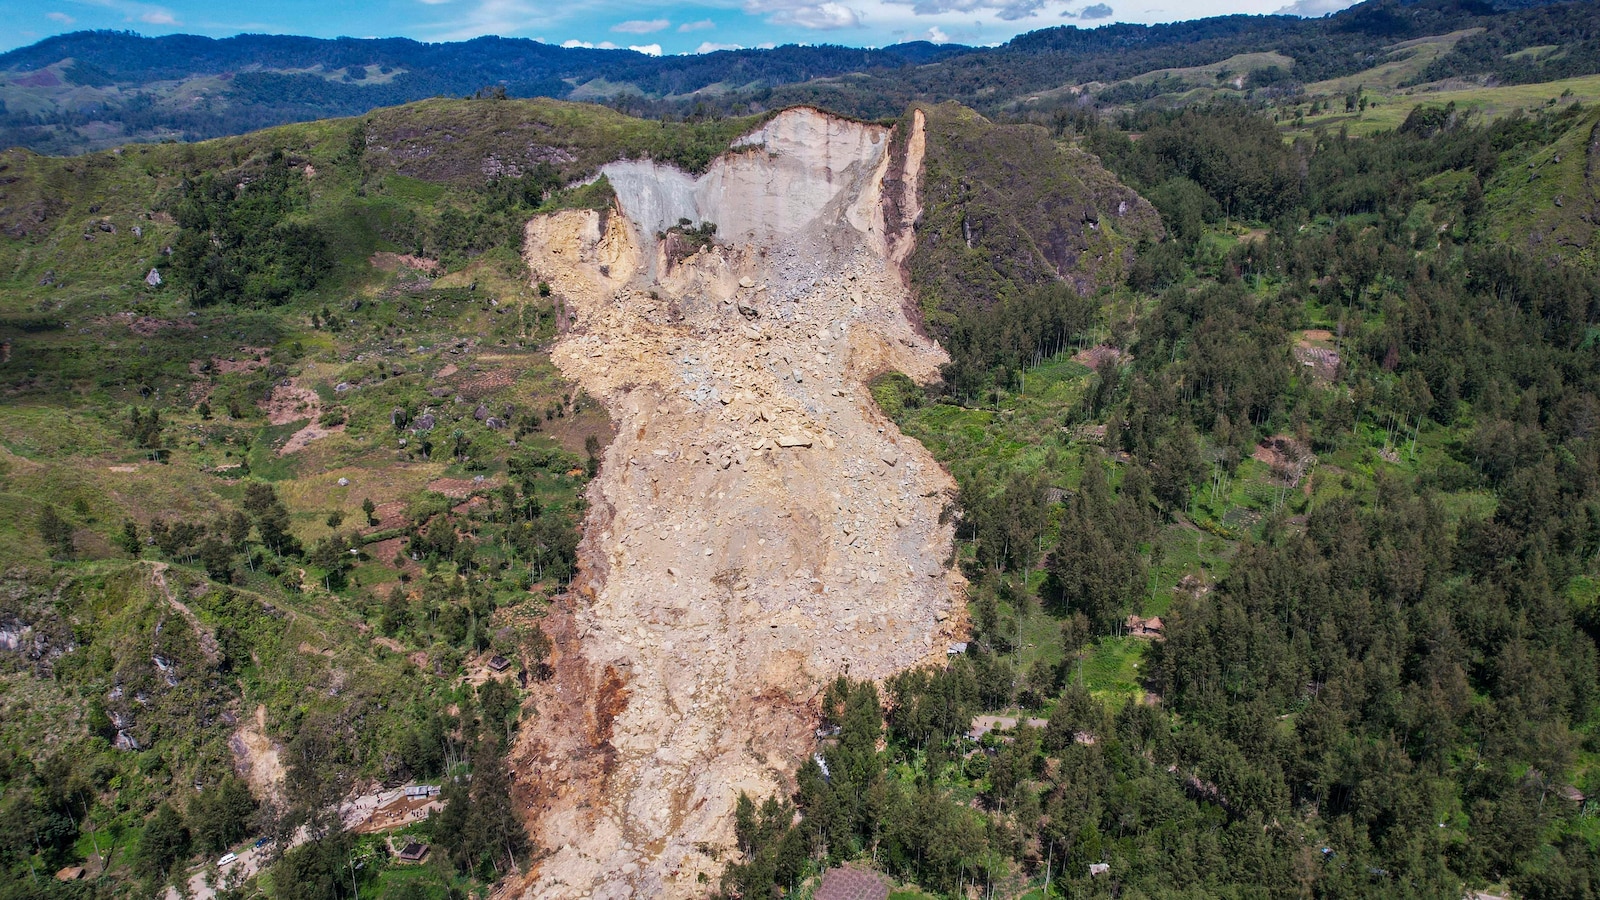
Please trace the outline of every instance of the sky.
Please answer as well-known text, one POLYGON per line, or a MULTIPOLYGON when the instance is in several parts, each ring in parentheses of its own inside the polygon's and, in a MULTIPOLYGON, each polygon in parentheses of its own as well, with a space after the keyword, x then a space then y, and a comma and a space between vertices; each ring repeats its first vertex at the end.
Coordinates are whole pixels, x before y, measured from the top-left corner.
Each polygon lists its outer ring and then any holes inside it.
POLYGON ((1065 24, 1091 27, 1112 22, 1157 23, 1233 13, 1323 15, 1351 4, 1349 0, 1245 0, 165 0, 0 0, 0 51, 26 45, 50 35, 85 29, 133 30, 146 35, 184 33, 223 37, 241 33, 299 34, 320 37, 407 37, 423 41, 457 41, 484 35, 531 38, 552 44, 630 48, 650 54, 678 54, 797 43, 879 47, 914 39, 980 45, 1000 43, 1019 33, 1065 24))

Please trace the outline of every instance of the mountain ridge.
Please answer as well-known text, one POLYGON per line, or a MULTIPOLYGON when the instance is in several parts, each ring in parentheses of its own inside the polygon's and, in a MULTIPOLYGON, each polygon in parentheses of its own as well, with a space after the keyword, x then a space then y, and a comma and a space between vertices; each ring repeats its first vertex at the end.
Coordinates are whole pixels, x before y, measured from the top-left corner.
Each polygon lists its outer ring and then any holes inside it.
POLYGON ((207 139, 291 122, 350 115, 436 96, 486 94, 608 102, 627 112, 652 117, 740 115, 810 102, 869 120, 896 118, 910 103, 955 100, 990 115, 1002 112, 1027 116, 1082 105, 1086 85, 1112 83, 1162 68, 1208 65, 1245 53, 1275 51, 1295 60, 1289 70, 1263 80, 1261 101, 1275 101, 1303 85, 1362 72, 1397 42, 1480 27, 1486 32, 1451 49, 1434 64, 1441 76, 1517 84, 1600 72, 1600 40, 1584 26, 1598 14, 1595 1, 1536 4, 1491 4, 1454 0, 1369 0, 1323 19, 1235 15, 1156 25, 1058 26, 1020 35, 1004 45, 986 48, 913 42, 874 49, 829 45, 730 50, 659 58, 631 51, 560 47, 523 38, 483 37, 460 43, 424 43, 405 38, 334 39, 248 34, 219 39, 182 35, 147 38, 127 32, 74 32, 0 54, 0 143, 60 156, 130 142, 207 139), (1543 51, 1533 59, 1515 56, 1535 41, 1543 51), (1069 95, 1043 103, 1037 94, 1068 89, 1069 95))

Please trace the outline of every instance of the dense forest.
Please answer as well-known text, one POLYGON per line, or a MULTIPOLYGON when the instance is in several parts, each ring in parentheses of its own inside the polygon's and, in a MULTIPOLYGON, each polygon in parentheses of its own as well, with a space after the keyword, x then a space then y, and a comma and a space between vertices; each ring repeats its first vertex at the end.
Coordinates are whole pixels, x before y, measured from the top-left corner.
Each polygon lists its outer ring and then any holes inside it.
POLYGON ((794 795, 745 803, 739 832, 749 860, 730 869, 723 889, 738 897, 797 886, 815 867, 860 857, 940 895, 1045 884, 1067 896, 1458 896, 1463 886, 1499 885, 1525 897, 1588 897, 1600 887, 1594 808, 1600 614, 1593 587, 1600 532, 1600 457, 1595 446, 1600 278, 1494 244, 1484 189, 1558 136, 1594 125, 1586 109, 1470 127, 1421 113, 1399 130, 1359 142, 1334 134, 1286 145, 1269 124, 1238 109, 1210 108, 1147 118, 1127 133, 1094 127, 1081 140, 1159 207, 1173 240, 1145 250, 1123 286, 1104 290, 1093 306, 1048 284, 1022 294, 999 313, 933 326, 951 341, 951 377, 928 394, 892 377, 879 386, 880 402, 949 461, 961 484, 960 527, 974 610, 974 641, 948 668, 910 672, 881 686, 839 682, 823 706, 836 735, 800 774, 794 795), (1099 341, 1101 362, 1058 401, 1049 386, 1052 355, 1099 341), (1292 338, 1326 323, 1337 345, 1333 369, 1311 366, 1292 338), (1253 514, 1216 502, 1252 477, 1264 482, 1253 514), (1130 614, 1163 617, 1163 640, 1128 637, 1130 614), (1003 711, 1016 726, 973 739, 975 716, 1003 711), (1105 664, 1126 653, 1144 662, 1120 688, 1105 664), (1294 447, 1267 472, 1252 472, 1263 447, 1294 447), (972 421, 992 421, 991 434, 972 443, 957 436, 972 421), (1200 531, 1199 552, 1175 568, 1169 554, 1189 542, 1200 531), (1241 219, 1245 240, 1217 240, 1241 219))

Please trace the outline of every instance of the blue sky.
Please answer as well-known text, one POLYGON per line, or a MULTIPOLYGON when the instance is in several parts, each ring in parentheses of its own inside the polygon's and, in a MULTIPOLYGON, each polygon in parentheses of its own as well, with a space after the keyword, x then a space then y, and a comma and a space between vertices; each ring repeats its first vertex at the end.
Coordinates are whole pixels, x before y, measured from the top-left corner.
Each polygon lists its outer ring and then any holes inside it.
POLYGON ((824 43, 871 47, 918 39, 976 44, 1000 43, 1019 33, 1064 23, 1088 27, 1109 22, 1167 22, 1236 12, 1320 15, 1350 4, 1345 0, 1257 0, 565 0, 165 0, 0 0, 0 15, 8 26, 0 35, 0 49, 11 49, 53 34, 91 28, 131 29, 147 35, 190 33, 221 37, 244 32, 362 37, 401 36, 427 41, 460 40, 486 34, 597 46, 633 47, 644 52, 673 54, 790 43, 824 43))

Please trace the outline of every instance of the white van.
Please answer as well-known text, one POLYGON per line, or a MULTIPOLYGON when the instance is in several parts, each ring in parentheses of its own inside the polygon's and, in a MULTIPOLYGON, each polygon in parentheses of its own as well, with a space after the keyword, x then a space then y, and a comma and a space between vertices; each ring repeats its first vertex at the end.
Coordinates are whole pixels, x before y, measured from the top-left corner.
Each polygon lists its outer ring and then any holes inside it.
POLYGON ((217 865, 220 867, 225 866, 237 860, 237 853, 230 852, 219 858, 217 865))

